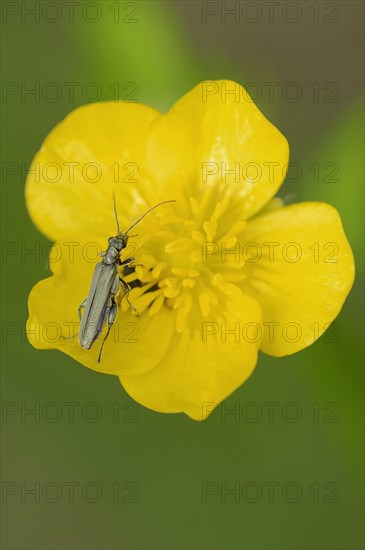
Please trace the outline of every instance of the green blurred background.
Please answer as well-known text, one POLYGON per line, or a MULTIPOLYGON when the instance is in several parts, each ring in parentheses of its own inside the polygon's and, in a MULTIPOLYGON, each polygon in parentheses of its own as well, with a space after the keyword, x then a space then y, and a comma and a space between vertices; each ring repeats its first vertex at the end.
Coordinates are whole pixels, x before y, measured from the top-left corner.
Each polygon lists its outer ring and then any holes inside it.
POLYGON ((224 16, 224 2, 158 2, 148 0, 135 2, 75 2, 73 16, 70 2, 3 2, 2 47, 2 212, 3 240, 12 252, 3 258, 2 298, 3 498, 2 549, 142 550, 363 549, 363 430, 362 317, 363 183, 363 3, 359 1, 313 2, 255 2, 226 2, 226 7, 237 13, 224 16), (357 260, 357 281, 335 325, 336 331, 295 356, 276 359, 261 354, 254 375, 204 423, 197 423, 182 415, 162 415, 133 404, 116 378, 92 372, 58 351, 37 351, 28 344, 23 332, 27 314, 27 297, 32 286, 50 272, 45 259, 23 254, 26 247, 47 243, 30 221, 24 203, 24 177, 23 173, 49 131, 73 109, 92 100, 135 99, 164 110, 202 79, 228 78, 249 86, 259 108, 289 139, 292 161, 300 165, 301 177, 291 170, 279 196, 294 195, 294 200, 325 200, 338 208, 357 260), (74 403, 76 417, 71 422, 67 403, 74 403), (40 408, 39 418, 25 412, 25 408, 40 408), (48 83, 56 83, 62 91, 57 98, 48 83), (74 499, 70 498, 68 482, 76 482, 74 499), (39 497, 24 492, 39 484, 39 497), (223 493, 238 484, 239 496, 223 493), (73 99, 68 92, 71 82, 77 83, 73 99), (25 94, 25 90, 39 86, 39 94, 25 94), (277 403, 273 417, 269 417, 269 403, 277 403), (269 97, 269 83, 275 83, 274 96, 269 97), (40 16, 27 13, 35 7, 40 16), (277 487, 272 498, 269 485, 277 487), (240 418, 227 412, 237 410, 240 418))

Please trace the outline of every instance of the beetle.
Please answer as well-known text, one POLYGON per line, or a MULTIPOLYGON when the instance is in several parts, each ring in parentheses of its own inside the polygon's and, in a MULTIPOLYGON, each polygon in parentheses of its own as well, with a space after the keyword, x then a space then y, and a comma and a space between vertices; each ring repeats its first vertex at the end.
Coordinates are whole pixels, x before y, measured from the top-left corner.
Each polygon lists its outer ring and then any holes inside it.
POLYGON ((128 294, 132 287, 120 276, 118 266, 130 267, 135 258, 131 257, 122 261, 120 257, 121 251, 128 245, 129 231, 139 223, 146 215, 159 206, 176 201, 170 200, 161 202, 148 210, 139 218, 124 232, 120 231, 115 199, 113 194, 115 216, 117 228, 117 235, 109 238, 107 250, 101 253, 102 260, 95 267, 88 295, 80 305, 78 311, 80 326, 78 336, 80 346, 85 350, 89 350, 102 334, 106 321, 109 325, 101 346, 97 361, 100 362, 104 345, 116 318, 118 309, 115 298, 120 288, 120 283, 123 287, 125 292, 124 296, 132 309, 139 314, 129 300, 128 294))

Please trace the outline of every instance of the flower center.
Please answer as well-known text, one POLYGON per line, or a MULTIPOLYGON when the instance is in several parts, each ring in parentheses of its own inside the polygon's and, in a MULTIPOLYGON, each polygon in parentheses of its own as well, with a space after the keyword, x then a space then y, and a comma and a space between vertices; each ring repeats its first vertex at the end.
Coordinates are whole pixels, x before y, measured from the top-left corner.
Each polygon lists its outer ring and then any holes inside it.
MULTIPOLYGON (((129 294, 129 299, 140 314, 156 315, 162 307, 168 307, 176 312, 176 331, 182 332, 190 315, 209 316, 216 309, 221 310, 228 296, 241 294, 241 290, 237 284, 246 278, 243 269, 244 261, 240 255, 238 236, 245 228, 246 222, 242 221, 232 224, 232 219, 237 219, 229 206, 230 202, 228 198, 210 206, 208 201, 201 200, 199 204, 194 198, 190 198, 183 215, 179 215, 177 207, 167 207, 150 218, 149 222, 151 229, 130 245, 138 244, 138 253, 134 255, 138 264, 134 269, 127 268, 124 272, 124 279, 131 285, 132 289, 129 294)), ((128 305, 125 299, 121 301, 121 308, 127 311, 128 305)))

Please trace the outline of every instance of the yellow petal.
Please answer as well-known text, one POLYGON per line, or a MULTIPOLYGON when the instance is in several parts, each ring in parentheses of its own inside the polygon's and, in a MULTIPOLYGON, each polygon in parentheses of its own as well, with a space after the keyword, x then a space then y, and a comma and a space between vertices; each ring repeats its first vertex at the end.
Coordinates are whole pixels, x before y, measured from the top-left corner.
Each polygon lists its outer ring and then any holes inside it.
POLYGON ((256 261, 247 261, 245 265, 247 277, 242 285, 244 289, 259 301, 263 310, 263 320, 265 327, 265 334, 261 344, 261 349, 268 354, 278 356, 290 354, 307 347, 322 335, 339 313, 352 286, 354 278, 354 261, 351 249, 344 233, 338 212, 332 207, 324 203, 309 202, 295 204, 258 217, 250 221, 244 234, 245 241, 241 243, 243 255, 248 249, 249 242, 257 250, 256 261))
POLYGON ((108 236, 115 233, 115 224, 111 191, 115 190, 118 212, 122 228, 131 222, 134 214, 140 214, 142 209, 136 205, 136 194, 143 181, 142 171, 145 147, 146 129, 159 113, 151 108, 140 104, 117 102, 105 102, 86 105, 74 111, 52 130, 45 140, 40 150, 33 160, 26 182, 26 201, 30 215, 40 231, 54 241, 65 238, 69 235, 82 233, 108 236))
POLYGON ((203 420, 224 399, 248 379, 255 366, 262 332, 261 325, 261 310, 257 302, 248 296, 242 296, 227 301, 227 308, 223 314, 210 320, 206 317, 189 324, 181 334, 175 334, 165 355, 157 367, 147 373, 137 376, 120 375, 120 379, 123 386, 132 398, 143 405, 156 411, 174 413, 183 412, 195 420, 203 420))
POLYGON ((123 373, 138 374, 153 368, 158 364, 170 343, 174 329, 173 313, 164 306, 158 313, 158 322, 145 313, 139 317, 131 313, 130 309, 124 313, 119 306, 117 318, 104 347, 101 362, 96 363, 103 337, 94 343, 91 350, 85 350, 80 347, 77 335, 72 339, 67 338, 77 334, 79 329, 78 308, 88 293, 96 261, 86 261, 87 256, 91 259, 95 252, 87 242, 80 241, 74 246, 60 242, 56 243, 51 256, 60 259, 51 265, 54 275, 38 283, 32 290, 29 297, 29 318, 27 324, 28 339, 34 347, 41 349, 58 349, 69 355, 82 364, 96 371, 111 374, 119 374, 123 373))
POLYGON ((167 114, 156 119, 150 127, 147 145, 146 165, 151 174, 158 175, 159 189, 173 189, 176 200, 181 203, 187 194, 196 198, 207 189, 214 189, 219 196, 231 195, 235 198, 236 212, 230 211, 230 217, 234 216, 237 220, 249 218, 262 208, 276 192, 285 177, 289 153, 287 141, 277 128, 270 123, 257 108, 245 90, 238 83, 222 80, 202 82, 178 101, 167 114))
POLYGON ((190 211, 189 196, 196 198, 196 206, 207 190, 214 190, 214 194, 207 193, 203 202, 207 206, 228 194, 234 198, 235 206, 230 205, 230 217, 238 220, 252 216, 274 195, 284 178, 288 159, 288 146, 284 137, 259 111, 243 88, 236 83, 228 81, 202 82, 179 101, 166 115, 141 104, 117 102, 95 103, 77 109, 53 129, 32 162, 26 184, 26 203, 35 225, 54 242, 74 234, 108 235, 116 231, 112 205, 112 191, 115 190, 121 227, 128 225, 147 208, 160 201, 173 199, 177 201, 176 209, 190 211))

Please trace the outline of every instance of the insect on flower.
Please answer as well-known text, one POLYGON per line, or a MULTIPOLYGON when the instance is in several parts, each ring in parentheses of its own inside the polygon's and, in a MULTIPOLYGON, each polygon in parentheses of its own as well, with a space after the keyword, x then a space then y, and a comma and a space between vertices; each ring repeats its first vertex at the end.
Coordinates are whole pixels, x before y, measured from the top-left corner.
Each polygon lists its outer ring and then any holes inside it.
POLYGON ((117 316, 118 307, 115 299, 121 284, 125 292, 124 296, 130 307, 138 314, 138 313, 127 297, 132 287, 119 275, 118 266, 135 267, 133 256, 121 261, 120 252, 127 247, 129 232, 135 226, 149 213, 156 208, 164 204, 177 201, 172 200, 160 202, 146 212, 125 231, 120 231, 115 199, 113 194, 115 216, 117 228, 117 236, 108 238, 108 247, 106 251, 101 253, 103 260, 96 265, 88 295, 78 308, 80 324, 79 337, 79 343, 82 348, 89 350, 93 344, 101 335, 106 322, 108 323, 107 331, 103 340, 97 360, 99 364, 104 345, 117 316), (83 308, 84 314, 80 315, 83 308))
POLYGON ((35 157, 27 178, 26 199, 31 219, 53 244, 59 261, 49 261, 52 275, 38 282, 29 295, 28 341, 38 349, 58 349, 92 370, 118 377, 126 392, 139 403, 157 412, 186 414, 196 420, 203 420, 253 374, 260 351, 275 357, 295 354, 317 340, 340 312, 354 281, 355 262, 338 213, 331 205, 315 201, 286 205, 276 196, 288 169, 289 145, 284 135, 261 113, 246 91, 236 82, 221 80, 202 82, 175 103, 166 114, 140 103, 99 102, 78 108, 52 130, 35 157), (173 197, 177 201, 142 221, 146 228, 136 239, 139 260, 124 259, 138 254, 124 249, 130 229, 110 238, 105 254, 96 268, 86 251, 91 243, 100 251, 106 235, 114 232, 110 209, 111 190, 115 190, 120 220, 136 219, 152 205, 173 197), (109 169, 117 160, 118 166, 137 165, 139 186, 119 187, 109 169), (56 162, 75 166, 74 182, 72 186, 64 169, 56 186, 46 178, 47 168, 56 162), (101 364, 94 341, 108 333, 119 308, 123 313, 123 321, 104 347, 101 364), (338 257, 332 262, 313 260, 313 242, 324 252, 329 242, 337 243, 338 257), (104 170, 100 186, 85 181, 83 166, 97 162, 104 170), (77 323, 77 306, 87 294, 78 339, 58 337, 72 334, 77 323), (298 328, 297 333, 286 338, 288 327, 298 328), (298 252, 297 258, 285 253, 294 246, 298 252), (320 327, 313 339, 313 321, 320 327), (47 331, 56 325, 57 337, 47 331), (127 297, 120 301, 118 290, 127 297))

